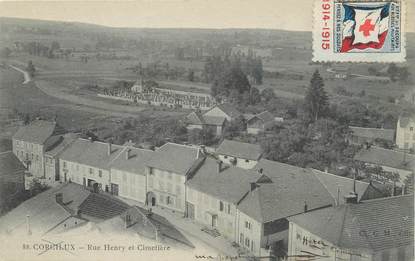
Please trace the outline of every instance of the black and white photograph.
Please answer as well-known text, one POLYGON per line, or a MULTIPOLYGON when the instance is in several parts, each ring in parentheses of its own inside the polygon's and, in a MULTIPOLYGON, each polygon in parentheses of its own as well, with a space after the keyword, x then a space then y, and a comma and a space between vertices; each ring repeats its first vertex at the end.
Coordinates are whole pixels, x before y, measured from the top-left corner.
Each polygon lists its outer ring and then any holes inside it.
POLYGON ((113 261, 147 260, 290 261, 414 261, 415 95, 415 0, 184 0, 82 1, 0 0, 0 261, 113 261))

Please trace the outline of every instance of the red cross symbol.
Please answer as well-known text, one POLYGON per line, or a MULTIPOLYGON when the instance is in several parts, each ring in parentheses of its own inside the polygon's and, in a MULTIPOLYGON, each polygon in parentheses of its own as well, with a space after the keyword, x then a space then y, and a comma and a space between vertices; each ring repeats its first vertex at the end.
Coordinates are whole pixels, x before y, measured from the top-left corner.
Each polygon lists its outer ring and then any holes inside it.
POLYGON ((375 25, 373 24, 371 24, 371 19, 366 19, 364 23, 365 24, 360 25, 359 30, 359 32, 362 32, 363 30, 363 34, 366 38, 367 37, 369 36, 371 31, 374 31, 375 27, 375 25))

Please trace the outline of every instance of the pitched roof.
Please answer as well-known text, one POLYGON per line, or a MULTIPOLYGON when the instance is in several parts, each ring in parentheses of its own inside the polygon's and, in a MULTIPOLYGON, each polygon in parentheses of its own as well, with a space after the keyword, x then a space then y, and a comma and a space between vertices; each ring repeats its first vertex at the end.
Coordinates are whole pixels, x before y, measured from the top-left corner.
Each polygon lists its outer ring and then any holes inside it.
POLYGON ((412 121, 413 122, 415 122, 415 113, 411 114, 405 114, 400 116, 399 119, 399 124, 401 128, 406 128, 408 124, 412 121))
POLYGON ((148 163, 148 167, 149 166, 183 175, 186 175, 193 165, 198 159, 200 155, 199 148, 179 144, 171 143, 166 143, 155 151, 152 156, 148 163))
POLYGON ((111 146, 111 155, 108 154, 108 148, 109 144, 101 142, 88 140, 79 138, 66 148, 62 153, 60 157, 61 160, 69 161, 87 165, 103 169, 108 169, 111 163, 121 152, 125 147, 113 144, 111 146))
POLYGON ((12 234, 27 234, 27 214, 29 217, 30 227, 33 234, 37 234, 42 235, 64 220, 72 215, 68 210, 76 211, 81 204, 90 194, 90 192, 80 185, 72 183, 66 183, 47 190, 25 201, 4 216, 0 218, 0 224, 1 232, 8 232, 12 234), (64 208, 56 202, 55 195, 57 193, 63 193, 63 201, 65 204, 65 208, 64 208))
POLYGON ((24 171, 25 169, 24 165, 22 164, 18 158, 14 155, 12 151, 8 151, 4 152, 0 152, 0 177, 4 175, 9 175, 19 171, 24 171))
POLYGON ((28 124, 23 126, 19 128, 17 132, 13 135, 13 139, 22 140, 28 142, 39 144, 43 144, 54 132, 56 127, 56 122, 47 121, 43 120, 36 120, 28 124))
POLYGON ((391 129, 375 128, 367 128, 350 126, 349 127, 354 135, 360 137, 376 139, 382 139, 392 141, 394 141, 395 135, 395 130, 391 129))
POLYGON ((229 116, 232 118, 234 118, 238 117, 242 115, 234 106, 229 103, 222 103, 224 104, 219 104, 215 107, 217 107, 227 114, 229 116))
POLYGON ((111 164, 111 168, 114 169, 130 172, 131 173, 145 175, 145 168, 153 155, 154 151, 142 149, 134 148, 130 147, 129 156, 127 160, 127 150, 124 150, 119 157, 116 158, 111 164))
POLYGON ((187 181, 187 185, 191 188, 220 199, 229 202, 236 204, 250 189, 250 182, 254 182, 259 178, 259 174, 255 171, 232 167, 222 164, 222 170, 218 173, 218 164, 217 160, 211 158, 207 158, 191 179, 187 181))
MULTIPOLYGON (((335 200, 340 204, 344 204, 345 202, 344 197, 348 195, 353 191, 354 181, 353 179, 348 178, 328 173, 313 169, 311 171, 318 179, 335 200)), ((358 201, 360 201, 363 196, 370 185, 369 183, 360 181, 355 181, 356 187, 356 192, 358 196, 358 201)))
POLYGON ((208 125, 222 126, 223 124, 226 120, 226 118, 222 117, 208 116, 204 115, 203 118, 205 124, 208 125))
POLYGON ((253 160, 257 160, 261 157, 262 153, 261 147, 259 145, 247 143, 240 142, 231 140, 227 140, 225 139, 220 145, 217 149, 216 152, 218 154, 222 154, 235 157, 253 160))
POLYGON ((244 213, 258 221, 263 223, 272 221, 298 214, 304 212, 305 202, 309 210, 333 205, 334 201, 329 193, 314 175, 308 170, 278 162, 261 159, 254 169, 261 170, 262 168, 262 173, 271 179, 273 183, 258 184, 257 188, 250 192, 241 202, 238 208, 244 213))
POLYGON ((364 148, 355 155, 354 159, 357 160, 368 163, 377 164, 382 166, 386 166, 394 168, 407 170, 412 172, 415 168, 415 155, 407 153, 399 152, 394 150, 390 150, 374 146, 369 147, 368 149, 364 148))
POLYGON ((289 220, 316 235, 334 244, 339 247, 354 249, 367 249, 377 251, 384 249, 396 248, 413 244, 413 229, 414 217, 413 206, 414 202, 413 195, 408 195, 404 196, 390 197, 364 201, 358 204, 347 204, 304 213, 296 216, 290 217, 289 220), (388 231, 391 233, 384 233, 388 231), (376 236, 369 236, 376 234, 376 236))
POLYGON ((193 113, 188 114, 185 119, 188 124, 200 125, 204 124, 203 116, 196 112, 191 112, 193 113))
POLYGON ((73 133, 68 133, 68 134, 52 136, 52 137, 48 139, 47 143, 52 140, 55 140, 55 142, 51 142, 51 143, 46 149, 45 154, 51 156, 56 156, 59 154, 73 142, 78 138, 78 135, 73 133), (58 139, 53 139, 56 137, 58 139))
POLYGON ((247 119, 248 122, 253 119, 256 118, 257 118, 265 122, 271 122, 275 120, 273 115, 269 112, 268 111, 264 111, 258 114, 254 115, 247 119))
POLYGON ((90 193, 86 199, 79 205, 79 209, 81 212, 81 216, 85 216, 94 220, 105 220, 119 215, 129 208, 129 205, 118 199, 114 197, 108 195, 95 193, 90 193))

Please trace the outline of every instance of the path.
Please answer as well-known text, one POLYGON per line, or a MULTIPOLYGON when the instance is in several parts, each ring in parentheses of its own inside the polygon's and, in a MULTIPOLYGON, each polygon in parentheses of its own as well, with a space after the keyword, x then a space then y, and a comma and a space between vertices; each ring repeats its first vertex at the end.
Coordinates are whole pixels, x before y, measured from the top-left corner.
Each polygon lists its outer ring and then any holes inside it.
MULTIPOLYGON (((52 82, 44 80, 35 80, 34 82, 36 87, 40 89, 44 94, 63 100, 68 101, 71 103, 60 106, 70 107, 72 109, 81 110, 89 112, 103 114, 111 116, 128 117, 135 117, 140 112, 148 108, 143 106, 127 105, 123 105, 110 103, 99 99, 92 99, 87 96, 83 97, 65 92, 63 91, 52 82)), ((31 81, 29 74, 25 71, 15 66, 10 65, 10 67, 22 73, 25 77, 25 84, 31 81)))
POLYGON ((24 75, 24 80, 23 84, 26 84, 30 82, 31 81, 31 77, 30 77, 29 73, 19 68, 12 65, 8 65, 15 70, 19 71, 20 72, 24 75))

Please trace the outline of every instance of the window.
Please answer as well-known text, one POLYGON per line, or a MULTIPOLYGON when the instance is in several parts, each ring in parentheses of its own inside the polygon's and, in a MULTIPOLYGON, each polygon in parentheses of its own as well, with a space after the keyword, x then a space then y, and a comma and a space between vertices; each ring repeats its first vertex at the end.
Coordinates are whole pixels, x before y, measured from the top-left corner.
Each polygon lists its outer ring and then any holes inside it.
POLYGON ((247 163, 249 163, 249 160, 247 159, 244 161, 247 163))
POLYGON ((245 246, 249 248, 250 244, 250 241, 248 237, 246 237, 245 240, 245 246))
POLYGON ((218 202, 220 203, 219 208, 220 211, 223 211, 224 209, 224 205, 222 201, 218 202))
POLYGON ((249 221, 245 221, 245 226, 247 229, 251 229, 251 223, 249 221))
POLYGON ((229 203, 227 206, 227 213, 230 214, 231 214, 231 207, 229 203))
POLYGON ((240 235, 240 244, 242 245, 244 241, 244 236, 242 232, 240 235))
POLYGON ((149 167, 149 175, 153 175, 154 173, 153 168, 151 167, 149 167))
POLYGON ((168 196, 167 196, 166 200, 166 204, 167 204, 170 205, 168 204, 174 205, 174 199, 172 197, 168 196))
POLYGON ((413 131, 414 128, 412 127, 410 127, 410 131, 413 131))
POLYGON ((93 169, 91 168, 89 168, 89 174, 93 174, 93 169))
POLYGON ((131 216, 130 215, 126 215, 126 222, 131 222, 131 216))
POLYGON ((251 250, 253 253, 254 249, 254 242, 255 241, 251 240, 251 250))
POLYGON ((224 158, 227 159, 229 157, 225 155, 224 158))
POLYGON ((66 168, 67 166, 67 162, 65 160, 63 163, 63 167, 66 168))
POLYGON ((99 176, 100 177, 102 177, 102 170, 98 170, 99 176))

